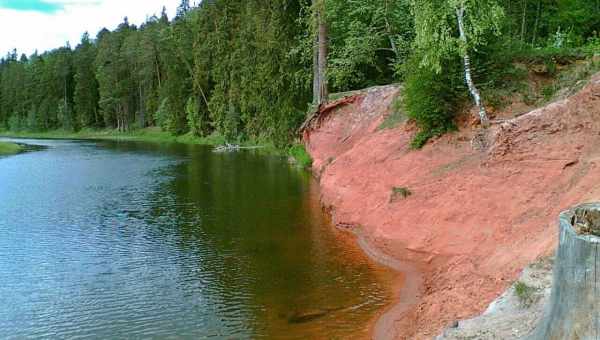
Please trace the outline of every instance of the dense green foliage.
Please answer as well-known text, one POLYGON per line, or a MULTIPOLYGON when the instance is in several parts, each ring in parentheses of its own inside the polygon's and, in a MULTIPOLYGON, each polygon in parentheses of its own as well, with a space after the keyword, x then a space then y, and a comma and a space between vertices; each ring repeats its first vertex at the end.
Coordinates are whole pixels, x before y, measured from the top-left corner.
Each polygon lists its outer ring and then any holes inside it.
POLYGON ((294 144, 288 150, 289 155, 299 167, 304 168, 311 168, 313 161, 311 157, 305 149, 304 145, 300 144, 294 144))
POLYGON ((460 62, 457 58, 442 60, 439 66, 444 68, 445 72, 439 73, 433 69, 419 66, 422 59, 417 53, 407 65, 413 70, 406 76, 404 92, 404 106, 409 117, 415 121, 421 130, 413 140, 412 148, 420 148, 431 138, 442 134, 455 128, 453 118, 464 98, 464 87, 461 72, 460 62))
MULTIPOLYGON (((205 0, 195 7, 182 0, 175 18, 169 19, 165 13, 151 17, 138 28, 126 20, 113 30, 103 29, 93 38, 86 33, 74 49, 68 45, 40 54, 25 56, 13 51, 0 60, 0 128, 15 131, 37 131, 95 129, 116 129, 123 132, 146 127, 159 127, 173 135, 220 136, 230 141, 265 140, 287 146, 295 137, 295 131, 304 119, 311 100, 315 33, 312 0, 205 0)), ((459 58, 467 53, 472 56, 473 77, 488 101, 488 89, 505 86, 511 76, 513 60, 531 57, 549 60, 560 54, 596 53, 600 47, 600 0, 369 0, 323 0, 329 34, 329 86, 336 92, 355 90, 372 85, 406 81, 404 110, 422 129, 413 146, 423 145, 429 138, 452 129, 454 116, 467 96, 459 58), (466 42, 460 39, 454 10, 465 7, 466 42)))
POLYGON ((412 9, 415 16, 415 57, 420 61, 418 65, 406 64, 409 68, 406 79, 405 109, 410 117, 415 120, 420 129, 413 142, 412 147, 421 147, 432 137, 439 135, 454 127, 453 121, 466 97, 466 87, 458 80, 466 78, 457 62, 448 62, 459 56, 470 55, 472 77, 483 93, 484 104, 498 104, 503 94, 519 90, 526 72, 514 66, 516 62, 544 63, 550 72, 555 71, 558 58, 575 59, 600 53, 599 35, 600 27, 600 1, 578 0, 509 0, 505 1, 489 0, 478 1, 468 0, 412 0, 412 9), (460 37, 456 10, 464 9, 465 42, 460 37))
MULTIPOLYGON (((216 133, 232 141, 263 138, 283 145, 293 140, 297 128, 304 119, 311 96, 310 88, 312 59, 310 15, 311 9, 309 0, 276 0, 267 2, 256 0, 224 0, 204 1, 194 9, 184 0, 179 7, 176 17, 170 21, 164 13, 159 17, 151 17, 138 28, 126 20, 113 31, 104 29, 92 40, 86 33, 75 49, 67 46, 38 55, 20 57, 15 50, 0 61, 0 128, 18 131, 78 130, 84 128, 105 128, 126 131, 139 127, 157 126, 176 135, 189 133, 201 137, 216 133)), ((350 7, 339 1, 331 1, 331 28, 332 77, 335 90, 348 90, 392 81, 394 62, 406 54, 411 30, 402 21, 408 14, 399 4, 404 2, 378 0, 350 7), (394 55, 391 42, 401 51, 394 55)))

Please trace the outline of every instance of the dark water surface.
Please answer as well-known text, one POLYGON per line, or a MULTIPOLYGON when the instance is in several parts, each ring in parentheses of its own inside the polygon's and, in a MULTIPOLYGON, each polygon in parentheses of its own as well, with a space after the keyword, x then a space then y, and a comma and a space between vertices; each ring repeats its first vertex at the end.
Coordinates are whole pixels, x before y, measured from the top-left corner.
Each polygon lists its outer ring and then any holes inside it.
POLYGON ((308 174, 288 166, 283 159, 254 153, 214 154, 209 148, 197 146, 112 142, 26 140, 21 142, 48 146, 43 150, 0 159, 0 338, 175 338, 354 338, 367 335, 368 323, 388 301, 390 296, 387 281, 392 274, 370 262, 346 235, 333 229, 319 207, 317 186, 308 174))

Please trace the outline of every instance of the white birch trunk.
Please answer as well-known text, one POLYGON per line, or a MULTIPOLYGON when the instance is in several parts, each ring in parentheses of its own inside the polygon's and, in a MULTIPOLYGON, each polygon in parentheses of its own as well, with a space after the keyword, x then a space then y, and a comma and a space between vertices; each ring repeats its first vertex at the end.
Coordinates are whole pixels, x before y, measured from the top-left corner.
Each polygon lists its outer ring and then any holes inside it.
MULTIPOLYGON (((464 69, 466 83, 478 109, 481 122, 482 126, 486 129, 489 125, 489 120, 487 116, 487 113, 481 99, 481 96, 479 91, 475 85, 472 79, 472 75, 470 62, 470 58, 467 50, 465 50, 463 55, 464 69)), ((465 9, 463 4, 461 7, 456 9, 456 13, 459 27, 460 39, 463 43, 466 49, 468 43, 464 27, 464 15, 465 9)))

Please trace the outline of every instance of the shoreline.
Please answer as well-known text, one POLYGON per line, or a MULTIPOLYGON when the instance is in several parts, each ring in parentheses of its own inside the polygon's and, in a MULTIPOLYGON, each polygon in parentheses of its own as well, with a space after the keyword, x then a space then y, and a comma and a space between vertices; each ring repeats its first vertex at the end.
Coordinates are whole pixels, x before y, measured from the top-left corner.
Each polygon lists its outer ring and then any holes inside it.
POLYGON ((355 230, 351 231, 356 237, 356 242, 363 252, 372 260, 382 265, 395 271, 400 277, 392 283, 393 294, 391 303, 374 318, 374 323, 371 327, 371 339, 394 339, 399 332, 396 329, 396 321, 402 319, 402 316, 407 312, 416 304, 421 296, 421 288, 424 280, 423 275, 414 263, 400 260, 388 254, 380 247, 376 245, 374 241, 370 241, 365 235, 355 230))
MULTIPOLYGON (((214 134, 204 137, 200 137, 189 134, 175 136, 158 128, 146 128, 142 129, 137 129, 126 132, 119 132, 115 130, 95 130, 87 129, 75 132, 60 130, 53 130, 45 132, 16 132, 4 130, 0 130, 0 137, 4 138, 21 139, 71 140, 96 140, 153 143, 166 143, 192 145, 217 146, 226 144, 227 140, 223 136, 214 134)), ((240 147, 245 148, 255 148, 264 153, 271 155, 290 156, 288 150, 276 147, 274 144, 266 142, 253 140, 243 142, 239 143, 240 147)))
MULTIPOLYGON (((36 139, 63 140, 104 140, 125 141, 159 143, 176 143, 192 145, 206 145, 211 146, 222 145, 227 142, 224 136, 214 134, 204 137, 200 137, 190 134, 191 133, 176 136, 157 128, 152 128, 136 129, 126 132, 119 132, 115 130, 106 129, 98 130, 86 129, 76 132, 61 130, 54 130, 43 132, 17 132, 4 130, 0 130, 0 137, 9 138, 36 139)), ((266 149, 273 150, 278 150, 273 144, 251 140, 246 142, 238 143, 242 146, 259 146, 266 149)))
POLYGON ((23 147, 24 146, 17 143, 2 141, 0 141, 0 157, 1 157, 13 156, 24 152, 27 150, 23 147))
POLYGON ((352 103, 341 105, 304 133, 303 141, 314 160, 313 171, 319 179, 321 202, 331 214, 334 224, 344 229, 359 226, 359 246, 373 259, 388 266, 405 269, 406 287, 401 287, 393 304, 375 320, 372 336, 378 339, 398 338, 431 339, 463 320, 480 315, 519 278, 523 268, 554 250, 556 245, 555 218, 562 210, 584 201, 597 200, 600 194, 597 184, 599 174, 596 170, 600 163, 598 133, 600 126, 594 116, 598 111, 598 97, 593 94, 600 88, 600 74, 596 74, 588 84, 572 96, 516 117, 509 112, 499 114, 503 118, 486 134, 485 149, 473 148, 472 141, 479 137, 477 126, 466 125, 456 132, 431 141, 422 150, 413 151, 409 149, 414 130, 412 125, 403 123, 393 128, 381 129, 381 125, 393 110, 392 103, 400 90, 386 87, 367 92, 352 103), (411 195, 394 200, 395 188, 410 190, 411 195))

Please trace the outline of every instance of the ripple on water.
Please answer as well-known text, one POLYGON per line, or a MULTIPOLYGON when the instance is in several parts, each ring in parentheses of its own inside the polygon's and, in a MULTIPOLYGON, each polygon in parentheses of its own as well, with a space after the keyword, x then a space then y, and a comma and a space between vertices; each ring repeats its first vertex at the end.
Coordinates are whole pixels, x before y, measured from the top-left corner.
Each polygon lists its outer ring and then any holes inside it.
POLYGON ((201 147, 101 142, 27 141, 47 146, 42 150, 0 160, 0 302, 0 338, 274 338, 299 339, 309 337, 342 338, 367 334, 368 321, 389 299, 384 279, 389 273, 369 262, 348 237, 330 228, 320 209, 316 189, 304 174, 288 167, 284 161, 251 153, 216 155, 201 147), (323 316, 305 323, 295 324, 289 322, 291 315, 326 310, 323 316))

